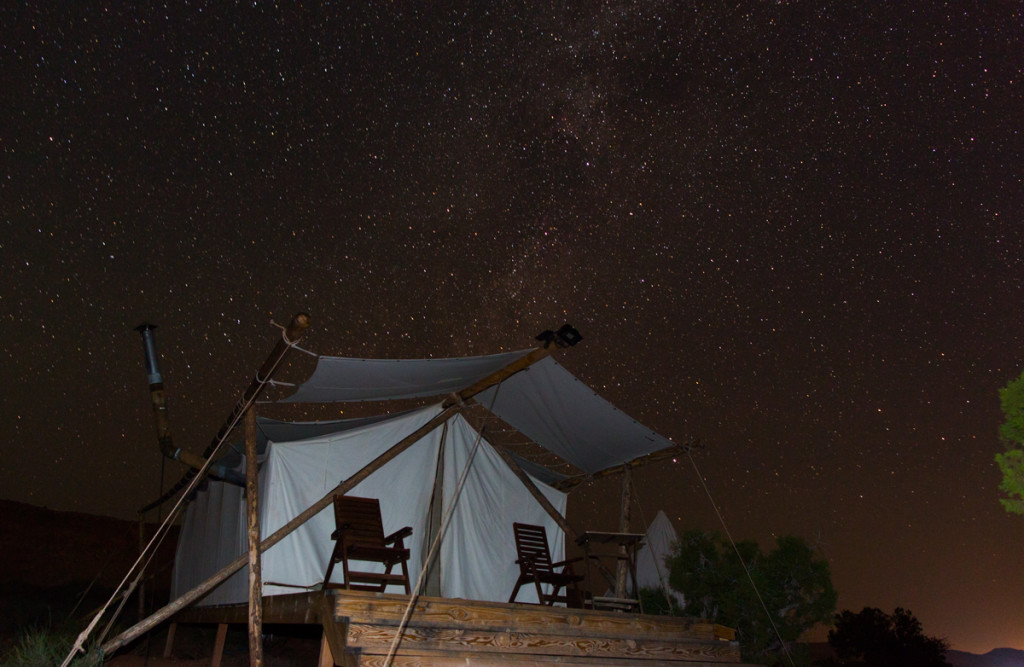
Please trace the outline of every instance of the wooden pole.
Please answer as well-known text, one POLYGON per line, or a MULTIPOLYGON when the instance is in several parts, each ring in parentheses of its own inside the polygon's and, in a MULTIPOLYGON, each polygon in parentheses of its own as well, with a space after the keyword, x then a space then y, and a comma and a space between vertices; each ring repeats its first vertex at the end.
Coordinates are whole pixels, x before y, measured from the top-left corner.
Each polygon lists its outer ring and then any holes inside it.
MULTIPOLYGON (((630 525, 631 487, 632 485, 630 464, 623 464, 623 473, 620 516, 619 533, 628 533, 630 525)), ((618 557, 616 575, 615 596, 620 599, 625 597, 627 572, 629 568, 629 554, 626 545, 620 544, 618 548, 618 557)))
POLYGON ((260 549, 260 527, 258 511, 258 487, 257 434, 255 408, 249 408, 245 414, 246 489, 249 556, 249 607, 248 622, 250 662, 251 667, 261 667, 263 663, 262 624, 262 591, 260 549))
MULTIPOLYGON (((203 458, 207 460, 199 471, 191 470, 171 489, 160 498, 139 510, 139 515, 144 515, 148 510, 158 506, 194 480, 197 475, 205 475, 212 463, 211 457, 237 423, 243 412, 254 402, 293 347, 303 335, 310 322, 309 316, 304 313, 298 313, 293 318, 272 351, 241 398, 236 404, 233 412, 212 442, 203 458)), ((113 600, 113 596, 76 640, 62 667, 68 664, 77 652, 84 651, 83 644, 98 622, 102 613, 113 600)), ((145 554, 141 554, 119 585, 119 589, 124 586, 133 572, 142 565, 145 554)), ((177 513, 172 512, 157 531, 159 535, 165 530, 177 513)), ((134 628, 145 623, 147 619, 142 619, 134 628)), ((104 643, 98 650, 103 651, 104 643)), ((176 510, 181 508, 180 502, 176 510)), ((148 545, 153 546, 155 540, 148 545)))
POLYGON ((221 623, 218 626, 213 653, 211 660, 211 667, 220 667, 224 649, 228 627, 228 623, 221 623))
MULTIPOLYGON (((326 495, 261 542, 259 548, 261 552, 266 551, 332 503, 334 495, 343 495, 385 464, 399 455, 437 427, 462 410, 464 402, 473 396, 547 356, 549 352, 544 348, 538 348, 456 395, 453 399, 445 402, 442 412, 375 459, 357 473, 330 491, 326 495)), ((248 562, 248 554, 242 554, 205 581, 100 647, 100 652, 105 655, 118 649, 205 595, 231 576, 248 562)))
MULTIPOLYGON (((435 467, 434 481, 428 514, 428 526, 427 533, 423 538, 423 553, 429 553, 430 548, 440 530, 443 516, 444 464, 444 457, 447 444, 447 423, 441 435, 441 441, 435 467)), ((430 563, 425 576, 423 595, 441 597, 441 558, 435 558, 430 563)))
POLYGON ((199 459, 199 469, 191 469, 170 489, 155 501, 139 510, 144 513, 172 497, 183 488, 198 474, 204 474, 210 465, 208 461, 222 441, 226 439, 238 422, 245 409, 256 400, 269 380, 291 350, 292 346, 301 339, 310 323, 310 318, 308 314, 300 312, 294 316, 271 352, 235 405, 232 411, 199 459))
MULTIPOLYGON (((143 579, 138 588, 138 619, 144 618, 145 614, 145 582, 143 579)), ((139 514, 139 549, 140 557, 145 551, 146 542, 145 531, 145 520, 144 515, 139 514)))

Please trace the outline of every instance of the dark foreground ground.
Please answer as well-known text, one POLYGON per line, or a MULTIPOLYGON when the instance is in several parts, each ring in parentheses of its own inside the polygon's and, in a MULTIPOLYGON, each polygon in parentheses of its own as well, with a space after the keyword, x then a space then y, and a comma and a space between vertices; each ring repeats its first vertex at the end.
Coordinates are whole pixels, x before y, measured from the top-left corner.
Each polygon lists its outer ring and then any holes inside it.
MULTIPOLYGON (((105 604, 139 555, 140 532, 138 523, 71 512, 60 512, 0 499, 0 656, 32 629, 45 628, 76 636, 87 624, 94 611, 105 604)), ((215 640, 214 626, 178 626, 172 659, 162 659, 168 629, 165 623, 109 658, 106 664, 116 667, 160 667, 209 665, 215 640)), ((269 667, 298 667, 316 664, 321 634, 319 626, 266 626, 264 634, 265 664, 269 667)), ((176 529, 163 541, 148 571, 143 615, 147 615, 168 602, 171 570, 177 534, 176 529)), ((1024 651, 1000 649, 983 656, 951 651, 947 658, 956 667, 1024 667, 1024 651)), ((244 626, 232 626, 228 633, 222 664, 228 667, 249 665, 247 632, 244 626)), ((130 598, 108 638, 116 635, 118 628, 130 627, 141 616, 137 597, 130 598)), ((827 645, 810 645, 813 658, 822 659, 830 656, 827 645)), ((155 526, 147 526, 146 537, 152 535, 155 526)))

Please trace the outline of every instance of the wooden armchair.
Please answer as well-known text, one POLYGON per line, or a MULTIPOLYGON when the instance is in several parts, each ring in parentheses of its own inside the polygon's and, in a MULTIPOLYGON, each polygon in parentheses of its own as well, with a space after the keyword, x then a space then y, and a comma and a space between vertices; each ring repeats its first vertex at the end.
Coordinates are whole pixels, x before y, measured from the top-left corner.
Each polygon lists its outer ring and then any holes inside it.
POLYGON ((522 585, 532 582, 535 586, 540 604, 551 606, 558 602, 564 603, 570 607, 582 607, 582 597, 578 584, 584 577, 573 572, 572 563, 584 560, 579 558, 552 563, 544 526, 513 523, 518 558, 516 562, 520 568, 520 574, 508 602, 514 602, 522 585), (544 593, 543 584, 551 585, 551 593, 544 593), (565 587, 565 595, 559 595, 559 591, 565 587))
POLYGON ((404 539, 412 534, 412 528, 406 527, 386 537, 383 532, 379 500, 335 495, 334 502, 336 529, 331 537, 336 543, 325 574, 323 588, 340 588, 383 592, 389 584, 403 585, 406 594, 410 593, 407 563, 410 553, 404 546, 404 539), (382 563, 386 572, 370 572, 353 570, 350 566, 350 560, 382 563), (330 583, 330 577, 337 562, 343 565, 344 583, 330 583), (391 573, 395 564, 400 566, 401 573, 391 573))

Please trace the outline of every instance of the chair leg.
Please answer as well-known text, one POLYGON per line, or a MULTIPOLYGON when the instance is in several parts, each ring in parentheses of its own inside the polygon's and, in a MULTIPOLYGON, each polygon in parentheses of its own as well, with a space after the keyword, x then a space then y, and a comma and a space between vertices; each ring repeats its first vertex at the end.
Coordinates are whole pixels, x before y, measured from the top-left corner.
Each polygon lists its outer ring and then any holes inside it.
POLYGON ((511 595, 508 601, 510 603, 514 602, 523 583, 521 577, 517 582, 511 595))
POLYGON ((338 554, 337 551, 337 545, 336 545, 329 559, 329 564, 324 577, 323 584, 323 588, 327 588, 331 576, 336 563, 338 554))
POLYGON ((401 567, 404 579, 404 585, 405 591, 407 595, 411 595, 411 591, 410 584, 408 568, 406 560, 401 560, 401 567))
POLYGON ((534 580, 535 585, 539 604, 553 604, 546 601, 547 596, 543 593, 542 585, 538 578, 535 577, 534 580))
POLYGON ((351 589, 351 579, 349 571, 348 562, 348 558, 343 556, 341 559, 342 568, 345 581, 344 586, 345 589, 351 589))
POLYGON ((335 564, 332 557, 330 561, 323 580, 323 588, 327 589, 335 564))

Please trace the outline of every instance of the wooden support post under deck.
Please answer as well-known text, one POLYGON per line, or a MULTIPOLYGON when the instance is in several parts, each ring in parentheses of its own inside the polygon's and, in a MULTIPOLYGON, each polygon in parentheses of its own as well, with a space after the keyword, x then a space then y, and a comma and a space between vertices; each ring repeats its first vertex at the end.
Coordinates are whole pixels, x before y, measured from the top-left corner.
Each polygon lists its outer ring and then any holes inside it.
MULTIPOLYGON (((138 589, 138 617, 143 618, 145 614, 145 579, 140 581, 138 589)), ((145 529, 145 520, 144 516, 141 512, 139 515, 139 549, 140 557, 145 551, 146 544, 145 529)))
POLYGON ((211 667, 220 667, 228 628, 228 624, 224 623, 218 624, 218 626, 213 655, 211 659, 211 667))
POLYGON ((168 632, 163 653, 163 658, 170 658, 172 653, 177 624, 176 622, 171 622, 169 625, 168 632))
POLYGON ((333 657, 332 651, 328 642, 326 630, 322 636, 319 655, 318 667, 333 667, 337 664, 333 657))
POLYGON ((261 667, 263 663, 262 624, 262 594, 260 545, 260 527, 258 509, 258 464, 256 418, 255 409, 251 407, 245 412, 246 494, 248 539, 249 551, 249 603, 248 626, 250 662, 251 667, 261 667))

